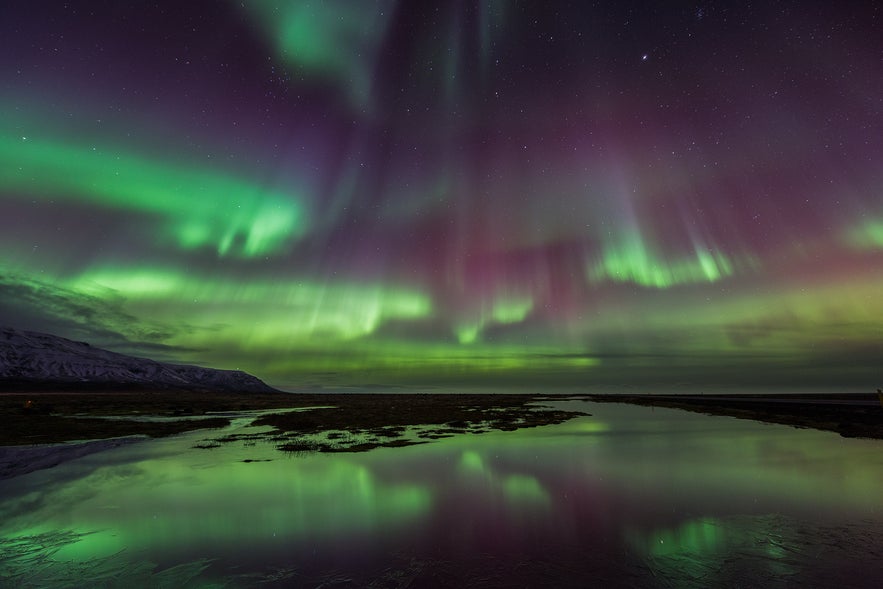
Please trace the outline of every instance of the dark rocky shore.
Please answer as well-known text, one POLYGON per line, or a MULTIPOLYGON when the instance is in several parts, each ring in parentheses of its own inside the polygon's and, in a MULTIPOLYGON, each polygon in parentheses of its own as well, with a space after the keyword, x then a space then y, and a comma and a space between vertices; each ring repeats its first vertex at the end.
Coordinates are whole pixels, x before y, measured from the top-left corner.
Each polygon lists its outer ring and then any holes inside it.
POLYGON ((639 405, 674 408, 714 415, 721 415, 804 428, 812 428, 835 432, 845 437, 854 437, 883 439, 883 407, 875 394, 863 394, 733 395, 594 395, 588 396, 592 401, 626 403, 639 405))

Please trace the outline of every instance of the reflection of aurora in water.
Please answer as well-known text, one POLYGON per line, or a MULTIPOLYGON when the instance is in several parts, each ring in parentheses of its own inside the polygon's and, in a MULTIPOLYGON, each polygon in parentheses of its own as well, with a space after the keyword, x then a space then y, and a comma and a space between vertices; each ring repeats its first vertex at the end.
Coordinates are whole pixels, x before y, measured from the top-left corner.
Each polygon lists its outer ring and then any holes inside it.
POLYGON ((878 551, 880 530, 852 524, 834 524, 820 525, 805 521, 794 521, 778 515, 755 517, 702 518, 688 521, 674 528, 665 528, 648 533, 632 532, 627 534, 629 544, 645 558, 647 564, 658 577, 679 587, 761 586, 768 587, 791 586, 795 579, 809 579, 817 587, 849 586, 854 587, 875 587, 880 581, 879 572, 883 557, 878 551), (843 571, 851 570, 854 575, 844 578, 843 571))
POLYGON ((411 579, 443 579, 456 585, 482 574, 493 585, 511 581, 567 584, 579 579, 646 586, 774 586, 780 576, 805 586, 826 587, 845 566, 869 572, 840 586, 864 587, 881 555, 874 552, 883 527, 878 508, 883 482, 878 441, 845 440, 833 434, 635 406, 591 405, 592 416, 545 428, 452 437, 431 444, 353 454, 280 454, 271 444, 231 443, 209 451, 191 448, 204 432, 137 444, 5 481, 0 494, 0 535, 5 549, 0 557, 0 572, 25 580, 119 575, 123 570, 148 584, 194 577, 193 586, 249 586, 260 580, 318 585, 331 579, 351 578, 357 587, 411 579))
MULTIPOLYGON (((235 463, 227 465, 222 472, 187 462, 170 464, 166 461, 145 460, 138 463, 137 470, 120 477, 106 477, 102 471, 79 481, 75 493, 82 496, 78 515, 88 522, 88 528, 77 532, 109 529, 122 518, 128 525, 111 533, 89 533, 60 555, 75 558, 110 554, 122 549, 139 550, 157 546, 165 546, 185 553, 207 543, 254 542, 273 538, 280 542, 329 542, 347 535, 374 535, 421 517, 429 511, 431 496, 427 489, 411 485, 386 485, 376 480, 368 469, 345 460, 299 463, 293 460, 281 473, 277 465, 235 463), (132 486, 128 476, 154 482, 146 487, 132 486), (219 505, 237 505, 235 510, 218 509, 219 505)), ((22 531, 26 536, 52 532, 54 523, 47 522, 22 531)), ((41 499, 48 504, 60 505, 65 499, 49 492, 41 499)))

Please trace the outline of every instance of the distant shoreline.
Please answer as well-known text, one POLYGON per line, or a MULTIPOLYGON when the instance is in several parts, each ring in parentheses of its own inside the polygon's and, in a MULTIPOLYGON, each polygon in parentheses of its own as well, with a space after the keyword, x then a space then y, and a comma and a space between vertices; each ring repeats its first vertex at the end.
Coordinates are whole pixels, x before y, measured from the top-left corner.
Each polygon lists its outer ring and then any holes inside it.
MULTIPOLYGON (((845 437, 883 439, 883 410, 875 394, 824 394, 670 395, 636 394, 410 393, 209 393, 190 391, 151 391, 140 387, 97 391, 70 390, 0 391, 0 446, 49 444, 81 440, 97 440, 136 435, 159 437, 200 429, 222 428, 230 424, 229 414, 244 411, 286 409, 297 407, 324 407, 308 413, 273 413, 259 419, 261 424, 271 426, 283 436, 312 435, 323 432, 373 432, 383 440, 352 447, 316 448, 320 451, 360 451, 380 446, 405 444, 401 432, 414 425, 428 430, 424 440, 460 433, 476 433, 497 429, 507 430, 561 422, 585 414, 579 411, 535 411, 536 403, 571 399, 669 408, 835 432, 845 437), (161 421, 133 421, 132 416, 164 417, 161 421)), ((289 448, 300 447, 290 441, 289 448)))
POLYGON ((634 395, 630 394, 614 395, 587 395, 588 399, 598 402, 619 403, 679 409, 711 415, 727 416, 764 422, 836 432, 844 437, 883 439, 883 409, 875 393, 854 393, 834 394, 812 393, 778 394, 765 393, 761 394, 727 395, 712 394, 706 395, 685 394, 681 395, 634 395))

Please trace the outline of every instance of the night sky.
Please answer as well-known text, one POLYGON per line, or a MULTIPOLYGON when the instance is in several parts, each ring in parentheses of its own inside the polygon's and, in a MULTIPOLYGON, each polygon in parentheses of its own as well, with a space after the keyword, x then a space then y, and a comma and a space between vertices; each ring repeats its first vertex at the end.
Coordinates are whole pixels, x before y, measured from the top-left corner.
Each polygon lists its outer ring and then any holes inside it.
POLYGON ((11 1, 0 10, 0 324, 63 335, 115 350, 170 361, 243 369, 282 387, 404 387, 428 390, 486 387, 570 388, 584 390, 872 390, 883 383, 883 8, 877 2, 590 2, 494 0, 11 1))

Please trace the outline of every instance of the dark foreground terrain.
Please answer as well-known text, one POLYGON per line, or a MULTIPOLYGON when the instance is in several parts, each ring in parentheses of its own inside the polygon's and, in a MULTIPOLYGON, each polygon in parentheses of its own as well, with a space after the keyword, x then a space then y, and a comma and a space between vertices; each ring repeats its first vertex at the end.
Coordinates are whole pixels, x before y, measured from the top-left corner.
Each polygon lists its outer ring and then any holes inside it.
POLYGON ((284 451, 365 451, 376 447, 410 445, 462 433, 478 433, 560 423, 586 413, 541 407, 548 401, 578 398, 601 402, 615 402, 671 408, 837 432, 843 436, 883 439, 883 409, 875 395, 591 395, 451 394, 213 393, 139 389, 115 390, 107 386, 86 390, 0 391, 0 446, 44 444, 78 440, 93 440, 135 435, 160 437, 198 429, 222 428, 244 412, 255 411, 253 425, 271 426, 262 433, 207 437, 201 447, 211 448, 226 442, 248 439, 268 439, 284 451), (294 408, 313 408, 307 411, 290 411, 294 408))
MULTIPOLYGON (((219 428, 229 425, 230 419, 246 411, 263 411, 255 418, 254 425, 273 426, 272 433, 248 435, 274 441, 285 451, 361 451, 380 446, 410 445, 460 433, 480 433, 491 430, 511 430, 562 422, 585 413, 576 411, 538 410, 537 402, 568 397, 496 394, 384 394, 198 393, 175 391, 152 391, 136 389, 120 391, 102 390, 75 391, 0 392, 0 446, 37 444, 138 435, 161 437, 196 429, 219 428), (283 410, 311 407, 315 409, 295 412, 283 410)), ((205 448, 243 438, 226 436, 206 440, 205 448)))
POLYGON ((674 408, 714 415, 719 415, 835 432, 845 437, 854 437, 883 439, 883 407, 875 394, 824 394, 766 395, 590 395, 592 401, 628 403, 639 405, 674 408))

